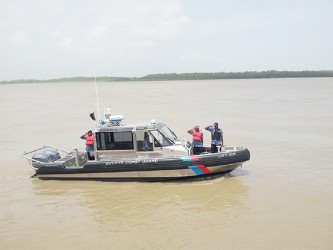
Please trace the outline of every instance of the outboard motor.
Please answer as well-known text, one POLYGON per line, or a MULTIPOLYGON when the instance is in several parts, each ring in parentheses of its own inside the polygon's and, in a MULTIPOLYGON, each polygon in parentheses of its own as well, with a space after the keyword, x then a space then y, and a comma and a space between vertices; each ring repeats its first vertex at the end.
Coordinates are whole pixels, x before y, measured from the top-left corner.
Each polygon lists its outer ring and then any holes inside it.
POLYGON ((32 165, 34 168, 38 168, 41 167, 41 163, 38 163, 41 162, 46 162, 44 163, 52 161, 50 157, 50 155, 43 153, 37 153, 32 156, 32 165), (35 162, 38 161, 39 161, 39 162, 35 162), (35 160, 37 161, 34 161, 35 160))
POLYGON ((43 153, 44 154, 45 154, 49 156, 49 161, 55 161, 61 158, 60 154, 57 150, 53 149, 46 149, 48 150, 44 150, 43 153))

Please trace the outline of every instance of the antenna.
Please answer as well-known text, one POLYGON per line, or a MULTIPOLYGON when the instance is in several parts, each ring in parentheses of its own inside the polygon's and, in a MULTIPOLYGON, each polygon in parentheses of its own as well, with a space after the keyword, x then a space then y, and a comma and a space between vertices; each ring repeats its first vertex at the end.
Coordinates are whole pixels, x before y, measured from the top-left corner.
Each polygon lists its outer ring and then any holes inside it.
POLYGON ((100 117, 99 104, 98 95, 98 91, 96 79, 95 69, 94 67, 94 72, 95 86, 96 97, 97 107, 98 119, 100 122, 100 117))

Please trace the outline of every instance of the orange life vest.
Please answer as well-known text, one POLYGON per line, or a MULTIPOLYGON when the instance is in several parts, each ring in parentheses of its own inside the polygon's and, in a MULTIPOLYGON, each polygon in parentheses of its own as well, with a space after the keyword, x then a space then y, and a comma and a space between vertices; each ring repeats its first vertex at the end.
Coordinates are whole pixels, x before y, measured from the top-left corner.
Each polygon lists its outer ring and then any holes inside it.
POLYGON ((89 136, 90 135, 86 134, 86 145, 92 146, 93 144, 94 146, 94 140, 93 135, 89 136))
POLYGON ((193 137, 192 139, 196 141, 201 141, 202 139, 202 133, 199 129, 199 131, 195 131, 195 129, 192 133, 193 137))

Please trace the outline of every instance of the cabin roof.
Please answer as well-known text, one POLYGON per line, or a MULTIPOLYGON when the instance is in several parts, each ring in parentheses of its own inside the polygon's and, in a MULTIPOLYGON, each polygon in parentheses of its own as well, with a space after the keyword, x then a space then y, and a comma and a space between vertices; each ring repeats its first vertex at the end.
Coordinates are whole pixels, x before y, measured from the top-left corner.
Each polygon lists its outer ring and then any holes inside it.
POLYGON ((163 125, 161 122, 158 122, 153 124, 149 123, 130 123, 118 125, 107 124, 105 125, 101 125, 97 128, 96 132, 104 132, 127 131, 151 129, 155 129, 163 125))

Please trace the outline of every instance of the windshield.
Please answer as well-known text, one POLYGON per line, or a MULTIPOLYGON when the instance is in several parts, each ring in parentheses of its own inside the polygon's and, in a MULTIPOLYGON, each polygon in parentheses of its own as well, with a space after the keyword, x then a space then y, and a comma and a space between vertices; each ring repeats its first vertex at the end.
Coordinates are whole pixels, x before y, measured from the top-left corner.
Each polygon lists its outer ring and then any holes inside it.
POLYGON ((174 132, 169 129, 165 124, 159 123, 160 124, 156 124, 156 129, 165 137, 171 142, 174 143, 177 139, 178 141, 178 139, 174 132))

